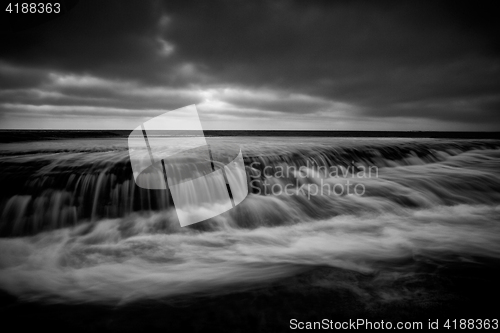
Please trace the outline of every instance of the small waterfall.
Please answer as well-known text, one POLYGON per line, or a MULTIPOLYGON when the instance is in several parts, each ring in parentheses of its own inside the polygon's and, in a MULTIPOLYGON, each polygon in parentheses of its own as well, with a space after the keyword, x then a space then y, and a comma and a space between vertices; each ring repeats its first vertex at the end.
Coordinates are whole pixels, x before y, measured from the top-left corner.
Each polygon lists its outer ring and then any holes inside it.
MULTIPOLYGON (((35 234, 39 232, 84 223, 95 222, 101 219, 125 217, 133 213, 150 213, 169 210, 173 204, 169 190, 146 190, 135 185, 126 147, 120 147, 50 149, 2 152, 2 173, 0 180, 4 187, 0 201, 0 236, 14 236, 35 234)), ((495 149, 499 147, 498 141, 488 140, 436 140, 425 142, 408 140, 394 143, 386 140, 376 144, 350 145, 308 145, 304 146, 276 145, 268 149, 252 146, 251 141, 242 148, 250 191, 264 195, 269 194, 269 184, 280 182, 296 183, 296 176, 277 180, 274 176, 284 167, 316 169, 337 167, 341 174, 352 174, 364 167, 391 168, 400 166, 421 165, 443 161, 452 156, 474 149, 495 149), (268 178, 268 185, 263 183, 268 178)), ((194 168, 192 164, 181 168, 194 168)))
MULTIPOLYGON (((433 290, 420 282, 424 272, 433 282, 434 270, 452 264, 474 265, 474 270, 492 266, 497 272, 500 255, 500 142, 491 140, 448 140, 305 138, 226 138, 219 139, 238 143, 241 147, 251 194, 233 208, 204 222, 181 228, 168 190, 146 190, 135 185, 125 140, 116 143, 60 140, 33 147, 34 143, 25 143, 12 147, 0 147, 1 160, 0 235, 0 289, 24 300, 65 303, 102 303, 114 305, 147 300, 163 300, 181 295, 210 295, 254 288, 258 285, 291 276, 301 270, 316 267, 331 267, 335 273, 327 278, 321 276, 314 282, 307 279, 307 290, 322 284, 325 288, 353 292, 364 302, 371 299, 421 301, 437 299, 433 290), (363 195, 329 193, 313 196, 314 188, 344 186, 349 182, 363 186, 363 195), (371 167, 375 168, 373 177, 356 177, 371 167), (287 188, 291 193, 276 193, 276 188, 287 188)), ((181 164, 170 171, 181 179, 186 175, 201 173, 195 164, 181 164)), ((200 194, 188 189, 181 193, 188 199, 200 194)), ((218 184, 221 193, 225 191, 223 181, 218 184)), ((437 298, 438 305, 450 300, 437 298)), ((228 180, 238 175, 228 174, 228 180)))

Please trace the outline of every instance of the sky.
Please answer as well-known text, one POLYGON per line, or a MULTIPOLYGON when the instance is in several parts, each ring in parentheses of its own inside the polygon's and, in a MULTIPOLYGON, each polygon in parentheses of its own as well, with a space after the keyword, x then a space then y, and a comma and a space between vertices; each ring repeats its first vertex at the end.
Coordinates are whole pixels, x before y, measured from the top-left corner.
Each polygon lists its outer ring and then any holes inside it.
POLYGON ((207 129, 299 130, 452 131, 500 131, 500 28, 499 11, 494 1, 287 1, 283 0, 269 1, 102 1, 80 1, 69 11, 37 26, 17 31, 3 27, 0 36, 0 129, 133 129, 150 118, 195 103, 207 129))

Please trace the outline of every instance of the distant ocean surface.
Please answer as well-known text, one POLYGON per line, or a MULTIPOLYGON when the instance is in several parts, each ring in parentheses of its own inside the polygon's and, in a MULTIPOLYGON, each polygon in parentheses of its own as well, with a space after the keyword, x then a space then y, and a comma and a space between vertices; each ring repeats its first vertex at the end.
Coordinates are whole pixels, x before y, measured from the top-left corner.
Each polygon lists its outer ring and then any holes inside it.
POLYGON ((116 329, 133 321, 128 315, 153 316, 159 326, 177 320, 191 326, 189 318, 227 320, 228 327, 239 322, 230 311, 247 312, 256 318, 247 329, 263 327, 271 320, 266 311, 285 311, 275 319, 285 328, 292 315, 319 320, 334 313, 339 319, 354 316, 407 318, 473 314, 480 309, 485 317, 495 311, 485 305, 488 300, 498 302, 500 269, 500 141, 497 133, 396 132, 263 132, 207 131, 206 135, 221 144, 239 144, 244 157, 250 194, 239 206, 212 219, 183 228, 179 226, 171 196, 168 190, 145 190, 135 185, 130 165, 126 131, 0 131, 1 192, 0 196, 0 289, 3 293, 2 314, 14 318, 35 318, 51 324, 57 323, 57 313, 70 311, 89 320, 85 324, 116 329), (358 194, 338 193, 312 194, 311 185, 345 189, 348 180, 358 194), (115 324, 99 322, 100 316, 111 316, 115 324), (290 193, 276 193, 273 189, 287 186, 290 193), (287 168, 294 171, 285 175, 278 172, 287 168), (205 307, 216 309, 204 314, 205 307), (34 313, 44 313, 43 320, 34 313))
MULTIPOLYGON (((500 132, 451 132, 429 131, 321 131, 271 130, 204 130, 205 136, 246 136, 299 137, 374 137, 425 138, 450 138, 473 139, 500 139, 500 132)), ((129 136, 131 132, 130 130, 0 130, 0 142, 12 142, 38 140, 48 140, 68 138, 68 139, 83 138, 125 138, 129 136)), ((171 131, 165 132, 156 130, 148 131, 157 135, 172 135, 173 132, 177 132, 181 135, 198 135, 198 131, 171 131)))

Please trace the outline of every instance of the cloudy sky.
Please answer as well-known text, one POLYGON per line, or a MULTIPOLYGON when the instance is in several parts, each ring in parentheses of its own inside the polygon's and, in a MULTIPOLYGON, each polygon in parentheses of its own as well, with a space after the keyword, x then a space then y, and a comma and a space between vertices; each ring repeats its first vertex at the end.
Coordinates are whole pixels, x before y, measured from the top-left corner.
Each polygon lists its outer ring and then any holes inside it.
POLYGON ((207 129, 394 130, 451 130, 500 131, 500 14, 493 2, 426 1, 237 1, 85 1, 80 2, 67 13, 43 24, 21 31, 0 33, 0 128, 81 129, 132 129, 149 118, 186 105, 196 104, 205 118, 207 129))

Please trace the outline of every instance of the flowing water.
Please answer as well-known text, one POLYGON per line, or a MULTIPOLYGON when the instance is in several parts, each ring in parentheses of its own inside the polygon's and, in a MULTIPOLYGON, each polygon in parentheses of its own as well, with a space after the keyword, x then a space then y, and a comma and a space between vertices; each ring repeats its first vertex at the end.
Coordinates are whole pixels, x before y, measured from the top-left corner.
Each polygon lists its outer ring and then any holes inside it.
MULTIPOLYGON (((77 302, 95 302, 112 304, 196 294, 211 295, 252 288, 299 273, 312 267, 331 267, 373 276, 377 297, 387 300, 416 297, 405 288, 391 288, 397 280, 414 278, 420 266, 427 263, 442 265, 459 262, 487 265, 500 259, 500 142, 493 140, 366 138, 336 138, 223 137, 214 139, 221 146, 238 143, 243 153, 250 194, 244 201, 229 211, 206 221, 181 228, 168 190, 146 190, 135 185, 130 164, 126 139, 88 139, 6 143, 1 145, 0 248, 0 289, 21 299, 68 303, 77 302)), ((330 278, 314 282, 325 287, 346 288, 362 296, 367 291, 355 280, 330 278)))

